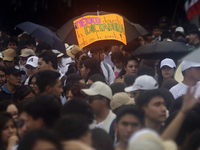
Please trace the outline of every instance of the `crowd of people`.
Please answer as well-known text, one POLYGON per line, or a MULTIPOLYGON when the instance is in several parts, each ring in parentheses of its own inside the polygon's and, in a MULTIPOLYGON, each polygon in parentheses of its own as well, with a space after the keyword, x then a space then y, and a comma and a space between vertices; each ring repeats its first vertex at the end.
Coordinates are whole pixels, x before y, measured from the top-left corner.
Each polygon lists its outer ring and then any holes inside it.
POLYGON ((109 46, 92 48, 88 47, 82 49, 77 45, 66 46, 66 53, 63 53, 58 50, 52 49, 50 45, 24 32, 17 37, 8 35, 2 32, 0 39, 0 139, 0 150, 115 150, 200 150, 200 107, 199 103, 200 89, 200 63, 185 60, 181 61, 173 58, 167 58, 155 60, 146 60, 134 57, 131 53, 142 45, 168 40, 191 45, 197 48, 200 46, 200 32, 196 26, 192 25, 187 30, 180 26, 174 26, 168 27, 164 18, 160 22, 159 26, 155 26, 149 34, 137 38, 126 46, 111 45, 109 46), (174 77, 176 70, 180 66, 180 73, 183 77, 181 82, 174 77))

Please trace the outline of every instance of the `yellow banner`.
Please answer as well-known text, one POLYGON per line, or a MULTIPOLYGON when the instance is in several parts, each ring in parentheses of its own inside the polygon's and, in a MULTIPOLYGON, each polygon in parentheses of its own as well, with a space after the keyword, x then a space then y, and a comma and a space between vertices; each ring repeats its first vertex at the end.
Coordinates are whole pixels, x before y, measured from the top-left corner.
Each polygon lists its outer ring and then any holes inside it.
POLYGON ((124 24, 123 17, 120 16, 116 14, 110 14, 106 15, 102 15, 98 16, 94 15, 85 16, 74 21, 74 26, 80 49, 81 48, 85 47, 94 42, 104 40, 116 40, 121 42, 125 44, 126 46, 126 40, 125 29, 124 24))

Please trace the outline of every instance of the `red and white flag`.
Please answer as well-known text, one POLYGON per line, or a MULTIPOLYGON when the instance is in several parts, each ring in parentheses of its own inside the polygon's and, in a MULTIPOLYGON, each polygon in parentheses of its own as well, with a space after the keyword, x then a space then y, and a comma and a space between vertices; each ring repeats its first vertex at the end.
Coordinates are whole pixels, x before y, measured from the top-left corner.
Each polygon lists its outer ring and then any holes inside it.
POLYGON ((185 8, 187 15, 187 19, 191 20, 192 18, 199 14, 200 14, 200 1, 198 0, 187 0, 185 3, 185 8))

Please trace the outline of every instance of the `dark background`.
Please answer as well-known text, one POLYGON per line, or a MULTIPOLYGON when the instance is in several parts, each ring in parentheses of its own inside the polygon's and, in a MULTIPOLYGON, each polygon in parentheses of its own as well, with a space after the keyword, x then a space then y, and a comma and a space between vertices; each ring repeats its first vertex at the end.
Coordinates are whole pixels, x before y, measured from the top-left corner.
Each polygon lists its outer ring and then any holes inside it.
POLYGON ((36 23, 46 26, 51 26, 59 28, 66 22, 73 17, 78 16, 86 12, 95 11, 98 9, 101 11, 115 12, 121 14, 127 18, 132 22, 141 24, 143 26, 147 29, 151 29, 151 27, 158 24, 158 20, 163 16, 167 16, 171 20, 172 20, 176 5, 178 2, 174 23, 178 24, 182 24, 186 22, 186 16, 185 12, 183 8, 184 0, 131 0, 130 1, 126 0, 0 0, 0 30, 8 32, 15 35, 22 31, 18 30, 20 29, 14 30, 15 25, 22 22, 26 21, 30 21, 36 23))

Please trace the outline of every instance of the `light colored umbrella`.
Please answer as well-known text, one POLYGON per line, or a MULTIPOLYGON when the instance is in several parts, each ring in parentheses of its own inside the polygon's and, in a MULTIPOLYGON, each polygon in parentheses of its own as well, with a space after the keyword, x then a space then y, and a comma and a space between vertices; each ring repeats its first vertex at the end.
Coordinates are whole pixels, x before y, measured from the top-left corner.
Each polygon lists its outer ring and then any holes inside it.
POLYGON ((199 48, 195 50, 184 57, 183 56, 182 60, 186 60, 200 63, 200 48, 199 48))

